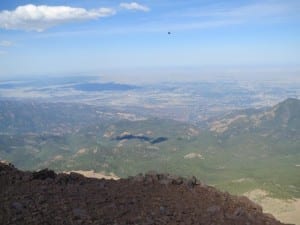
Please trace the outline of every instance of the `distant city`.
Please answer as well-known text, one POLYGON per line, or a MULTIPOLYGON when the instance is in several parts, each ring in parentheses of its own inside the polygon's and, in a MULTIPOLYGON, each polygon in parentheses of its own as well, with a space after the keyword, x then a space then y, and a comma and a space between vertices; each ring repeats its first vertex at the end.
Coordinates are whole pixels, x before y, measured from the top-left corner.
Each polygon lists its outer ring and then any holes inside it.
POLYGON ((198 124, 232 111, 249 108, 256 108, 272 106, 287 98, 300 98, 300 81, 290 79, 283 83, 269 80, 261 80, 256 82, 244 80, 240 81, 228 78, 220 81, 174 82, 137 85, 103 81, 96 77, 83 77, 53 77, 43 79, 31 78, 15 80, 9 80, 1 81, 0 86, 0 97, 6 99, 20 99, 35 100, 51 102, 74 102, 87 104, 97 106, 107 107, 119 111, 132 118, 148 117, 148 116, 171 119, 198 124))

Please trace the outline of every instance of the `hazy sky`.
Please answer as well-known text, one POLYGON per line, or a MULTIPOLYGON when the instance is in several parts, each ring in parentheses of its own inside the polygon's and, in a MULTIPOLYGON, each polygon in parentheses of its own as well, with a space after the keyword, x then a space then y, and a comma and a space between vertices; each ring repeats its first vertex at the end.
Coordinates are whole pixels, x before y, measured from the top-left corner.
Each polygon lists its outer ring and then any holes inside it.
POLYGON ((0 7, 0 76, 15 75, 46 75, 85 74, 91 75, 112 74, 124 74, 137 73, 149 76, 160 71, 179 71, 184 74, 185 69, 199 74, 212 70, 238 73, 248 69, 281 72, 286 69, 299 72, 300 64, 300 0, 215 0, 143 0, 134 2, 128 1, 104 0, 53 0, 49 1, 1 0, 0 7))

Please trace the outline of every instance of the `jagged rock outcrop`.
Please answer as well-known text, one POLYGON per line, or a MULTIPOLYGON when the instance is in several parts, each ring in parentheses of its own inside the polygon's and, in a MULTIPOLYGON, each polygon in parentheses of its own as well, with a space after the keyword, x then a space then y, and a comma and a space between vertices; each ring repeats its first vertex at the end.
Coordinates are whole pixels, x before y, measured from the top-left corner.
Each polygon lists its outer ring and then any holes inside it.
POLYGON ((151 172, 126 179, 110 180, 87 178, 77 173, 65 174, 57 174, 50 170, 44 170, 32 173, 19 171, 10 164, 0 163, 0 224, 18 224, 22 225, 31 224, 94 224, 105 225, 138 224, 152 225, 177 224, 188 225, 193 224, 214 225, 278 225, 283 224, 274 219, 271 215, 263 214, 261 207, 245 197, 239 197, 218 191, 214 188, 201 183, 194 177, 188 179, 167 174, 160 174, 151 172))

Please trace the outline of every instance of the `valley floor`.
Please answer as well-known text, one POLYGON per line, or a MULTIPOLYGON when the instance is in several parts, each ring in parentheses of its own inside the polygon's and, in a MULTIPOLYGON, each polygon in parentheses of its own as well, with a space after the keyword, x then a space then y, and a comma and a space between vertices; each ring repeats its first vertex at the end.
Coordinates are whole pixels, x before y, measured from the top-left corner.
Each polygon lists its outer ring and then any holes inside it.
POLYGON ((263 207, 265 213, 270 213, 275 216, 275 218, 285 223, 291 223, 296 225, 300 225, 300 200, 299 198, 291 200, 284 200, 268 196, 268 192, 265 191, 260 189, 257 189, 250 192, 245 193, 245 196, 249 197, 252 200, 259 204, 263 207))
POLYGON ((68 172, 63 172, 68 174, 72 172, 73 172, 81 174, 85 176, 86 177, 91 178, 95 178, 102 179, 102 178, 106 179, 110 179, 117 180, 121 178, 119 177, 113 173, 112 172, 108 174, 104 172, 96 172, 92 170, 88 171, 80 170, 76 170, 68 172))

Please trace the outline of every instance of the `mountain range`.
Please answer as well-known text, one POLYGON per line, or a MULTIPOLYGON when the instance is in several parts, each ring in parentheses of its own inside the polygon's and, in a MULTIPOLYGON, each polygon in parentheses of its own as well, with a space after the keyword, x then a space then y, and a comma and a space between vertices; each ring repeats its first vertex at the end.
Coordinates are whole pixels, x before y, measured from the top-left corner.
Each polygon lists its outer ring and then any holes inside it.
POLYGON ((207 121, 207 128, 172 120, 146 117, 89 105, 68 103, 51 103, 32 101, 21 101, 7 100, 1 101, 0 114, 0 159, 10 161, 23 170, 41 169, 46 167, 60 171, 82 170, 108 174, 112 173, 119 177, 125 177, 154 169, 160 172, 166 172, 186 176, 192 174, 197 176, 207 183, 235 194, 241 194, 256 188, 263 188, 276 197, 285 198, 300 197, 300 179, 299 174, 300 154, 299 150, 300 142, 300 101, 296 99, 288 99, 272 107, 257 109, 249 109, 233 112, 213 121, 207 121))

